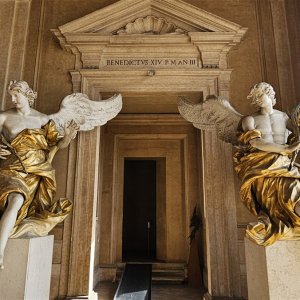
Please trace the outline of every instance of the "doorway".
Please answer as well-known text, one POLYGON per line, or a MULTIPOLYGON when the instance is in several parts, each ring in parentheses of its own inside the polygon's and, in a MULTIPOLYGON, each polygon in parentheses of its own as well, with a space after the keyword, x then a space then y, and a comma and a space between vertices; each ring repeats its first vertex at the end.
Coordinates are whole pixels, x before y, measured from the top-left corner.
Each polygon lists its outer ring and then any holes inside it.
POLYGON ((157 191, 156 182, 157 167, 155 159, 143 159, 125 158, 124 163, 124 185, 123 208, 123 223, 122 246, 122 257, 123 261, 156 260, 156 189, 157 191))

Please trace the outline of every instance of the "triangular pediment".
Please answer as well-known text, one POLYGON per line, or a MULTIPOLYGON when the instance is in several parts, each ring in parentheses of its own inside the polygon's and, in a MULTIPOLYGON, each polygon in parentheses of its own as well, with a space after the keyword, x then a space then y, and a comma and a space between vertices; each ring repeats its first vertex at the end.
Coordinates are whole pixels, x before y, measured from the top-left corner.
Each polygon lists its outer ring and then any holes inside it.
POLYGON ((76 55, 76 68, 93 69, 103 69, 125 67, 137 64, 137 66, 146 68, 153 63, 158 68, 168 68, 173 66, 195 68, 227 68, 227 53, 240 42, 247 29, 239 25, 189 4, 181 0, 122 0, 52 30, 59 40, 62 48, 76 55))
MULTIPOLYGON (((89 34, 94 33, 102 35, 113 35, 125 31, 128 26, 132 28, 143 26, 144 20, 147 21, 146 26, 152 18, 160 27, 163 22, 165 27, 174 27, 174 32, 180 33, 187 32, 226 32, 237 33, 244 31, 242 26, 217 16, 180 0, 120 0, 120 1, 73 21, 59 27, 61 34, 74 33, 80 34, 85 33, 89 34)), ((138 29, 135 33, 146 33, 138 29)), ((174 33, 164 31, 161 33, 174 33)))

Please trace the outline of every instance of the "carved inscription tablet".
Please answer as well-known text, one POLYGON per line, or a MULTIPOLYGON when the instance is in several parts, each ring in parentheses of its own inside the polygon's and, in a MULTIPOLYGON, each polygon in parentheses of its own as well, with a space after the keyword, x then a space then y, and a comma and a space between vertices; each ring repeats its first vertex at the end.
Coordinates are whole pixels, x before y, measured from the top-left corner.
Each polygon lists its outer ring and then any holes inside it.
POLYGON ((198 59, 194 58, 138 58, 122 58, 118 59, 115 58, 111 59, 105 59, 104 61, 104 65, 102 66, 109 67, 132 67, 141 68, 146 67, 144 68, 155 67, 164 67, 168 68, 173 67, 189 67, 193 68, 198 67, 198 59))

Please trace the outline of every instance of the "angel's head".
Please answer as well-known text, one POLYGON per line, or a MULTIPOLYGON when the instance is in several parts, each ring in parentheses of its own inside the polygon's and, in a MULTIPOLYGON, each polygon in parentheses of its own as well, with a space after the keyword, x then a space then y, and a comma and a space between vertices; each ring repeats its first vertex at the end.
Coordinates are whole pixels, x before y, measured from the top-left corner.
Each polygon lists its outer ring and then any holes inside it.
POLYGON ((37 93, 32 90, 29 86, 27 82, 23 81, 10 81, 9 85, 8 86, 8 93, 12 96, 12 100, 14 103, 18 100, 13 100, 17 97, 18 98, 24 97, 27 100, 30 107, 32 107, 37 96, 37 93))
POLYGON ((269 84, 265 82, 260 82, 252 87, 250 92, 246 99, 251 99, 251 104, 257 106, 257 107, 261 107, 265 104, 263 102, 265 97, 262 97, 265 95, 269 97, 272 103, 272 105, 273 107, 276 103, 275 93, 273 87, 269 84))

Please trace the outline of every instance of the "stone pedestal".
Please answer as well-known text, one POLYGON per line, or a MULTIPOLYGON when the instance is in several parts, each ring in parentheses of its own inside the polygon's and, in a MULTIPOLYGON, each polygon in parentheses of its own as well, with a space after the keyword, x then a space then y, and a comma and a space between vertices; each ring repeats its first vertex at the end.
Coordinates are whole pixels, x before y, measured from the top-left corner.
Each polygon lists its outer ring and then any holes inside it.
POLYGON ((280 300, 278 299, 291 300, 300 299, 300 241, 279 241, 272 245, 267 247, 259 246, 255 244, 247 239, 245 239, 246 264, 247 270, 248 296, 248 300, 280 300))
POLYGON ((49 298, 52 261, 53 246, 54 240, 53 236, 47 236, 45 237, 40 237, 24 239, 10 239, 5 250, 4 265, 5 269, 0 271, 0 291, 1 299, 28 300, 36 299, 43 300, 48 300, 49 298))

